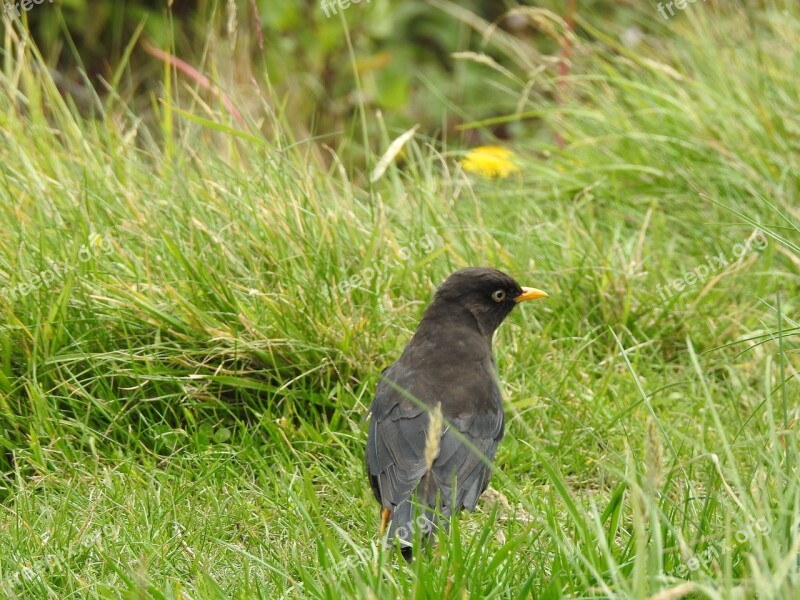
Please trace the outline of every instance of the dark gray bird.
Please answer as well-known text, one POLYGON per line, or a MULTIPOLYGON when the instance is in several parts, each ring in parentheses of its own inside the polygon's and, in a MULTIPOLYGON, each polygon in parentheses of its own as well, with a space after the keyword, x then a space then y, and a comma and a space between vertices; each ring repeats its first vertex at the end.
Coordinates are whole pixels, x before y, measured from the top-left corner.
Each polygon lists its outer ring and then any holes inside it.
POLYGON ((382 373, 372 405, 366 453, 366 464, 371 487, 382 508, 379 534, 382 538, 388 525, 387 545, 399 540, 403 555, 410 561, 412 539, 418 534, 428 535, 435 525, 434 509, 446 519, 463 508, 472 511, 490 479, 491 467, 497 445, 504 435, 504 413, 492 348, 492 338, 496 329, 519 302, 548 296, 541 290, 522 287, 507 274, 491 268, 465 268, 452 274, 437 290, 432 304, 427 308, 415 333, 398 360, 382 373), (416 517, 412 499, 423 508, 416 517))

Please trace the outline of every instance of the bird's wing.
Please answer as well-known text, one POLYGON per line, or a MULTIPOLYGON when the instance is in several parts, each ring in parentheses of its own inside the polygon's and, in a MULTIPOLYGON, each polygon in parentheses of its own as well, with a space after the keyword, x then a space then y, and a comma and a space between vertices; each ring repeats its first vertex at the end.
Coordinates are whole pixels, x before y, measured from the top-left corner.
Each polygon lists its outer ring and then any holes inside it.
POLYGON ((428 411, 424 407, 418 406, 396 389, 380 380, 375 399, 372 404, 366 455, 367 468, 372 489, 375 496, 384 508, 392 509, 410 496, 425 472, 424 448, 429 419, 428 411))
MULTIPOLYGON (((471 431, 458 431, 453 425, 444 430, 440 443, 440 451, 433 465, 432 474, 435 485, 426 490, 421 486, 421 499, 426 505, 435 506, 437 491, 440 495, 439 500, 442 512, 446 515, 457 512, 463 508, 473 511, 478 499, 488 485, 491 474, 491 466, 501 434, 487 435, 485 429, 476 427, 471 431)), ((501 433, 503 418, 502 411, 498 416, 497 420, 501 433)))
MULTIPOLYGON (((430 411, 411 400, 393 386, 380 381, 372 408, 366 459, 371 486, 374 494, 383 507, 391 509, 406 501, 419 486, 419 500, 429 506, 436 506, 438 491, 443 512, 450 513, 451 508, 456 512, 462 508, 473 510, 479 497, 488 484, 491 472, 489 465, 493 460, 497 444, 503 438, 504 420, 499 389, 492 385, 491 393, 498 410, 454 416, 443 424, 438 453, 427 482, 421 482, 427 471, 424 456, 430 411), (431 478, 435 485, 430 485, 431 478)), ((394 371, 392 379, 405 389, 412 387, 401 385, 403 372, 394 371)))

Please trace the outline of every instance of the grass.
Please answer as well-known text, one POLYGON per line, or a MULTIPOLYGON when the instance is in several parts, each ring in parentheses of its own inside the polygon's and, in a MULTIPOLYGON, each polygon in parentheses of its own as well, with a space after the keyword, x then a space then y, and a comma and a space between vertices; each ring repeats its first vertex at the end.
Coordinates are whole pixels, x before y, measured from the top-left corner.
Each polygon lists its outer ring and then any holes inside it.
MULTIPOLYGON (((374 186, 343 168, 347 158, 325 156, 315 140, 293 139, 285 116, 271 123, 272 137, 260 136, 252 114, 245 134, 220 105, 202 103, 182 78, 168 72, 151 121, 139 118, 123 91, 95 100, 95 114, 82 116, 58 91, 34 49, 15 28, 6 30, 0 97, 0 290, 0 564, 0 596, 11 598, 280 598, 284 597, 791 598, 800 577, 797 372, 800 215, 797 210, 800 16, 795 4, 774 2, 756 10, 696 5, 663 24, 636 50, 627 49, 585 16, 579 25, 593 40, 577 42, 566 92, 554 100, 555 72, 545 71, 527 92, 509 85, 491 92, 518 96, 521 118, 541 120, 542 136, 517 144, 521 175, 487 181, 466 178, 456 164, 461 153, 419 133, 374 186), (491 264, 551 293, 548 300, 518 309, 500 329, 495 347, 509 419, 490 493, 474 515, 463 515, 430 555, 408 566, 374 545, 378 514, 363 472, 364 418, 379 372, 398 355, 438 282, 458 266, 491 264), (704 265, 715 270, 665 299, 660 289, 704 265), (25 289, 55 261, 67 271, 48 286, 25 289), (757 228, 764 232, 766 246, 736 252, 757 228)), ((400 132, 387 127, 384 140, 372 140, 372 165, 400 132)))

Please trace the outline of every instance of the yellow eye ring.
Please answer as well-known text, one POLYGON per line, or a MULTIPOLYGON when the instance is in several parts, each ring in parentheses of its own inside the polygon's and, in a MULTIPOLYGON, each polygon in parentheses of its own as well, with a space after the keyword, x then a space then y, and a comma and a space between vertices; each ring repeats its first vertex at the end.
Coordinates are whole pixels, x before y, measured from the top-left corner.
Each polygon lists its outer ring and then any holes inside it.
POLYGON ((497 289, 499 290, 495 290, 492 294, 491 297, 494 301, 498 303, 503 301, 506 299, 507 295, 506 291, 502 289, 497 289))

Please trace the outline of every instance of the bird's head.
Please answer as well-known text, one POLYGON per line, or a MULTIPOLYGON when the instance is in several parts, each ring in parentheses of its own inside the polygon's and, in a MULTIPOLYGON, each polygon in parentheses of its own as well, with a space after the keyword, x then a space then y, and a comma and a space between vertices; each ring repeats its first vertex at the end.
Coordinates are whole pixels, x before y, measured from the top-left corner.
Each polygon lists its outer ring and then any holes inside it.
POLYGON ((428 310, 431 314, 447 315, 465 314, 465 310, 473 315, 481 331, 490 338, 497 328, 518 303, 529 300, 548 297, 546 293, 538 289, 522 287, 510 276, 498 270, 487 268, 470 267, 457 271, 448 277, 437 290, 434 301, 428 310))

